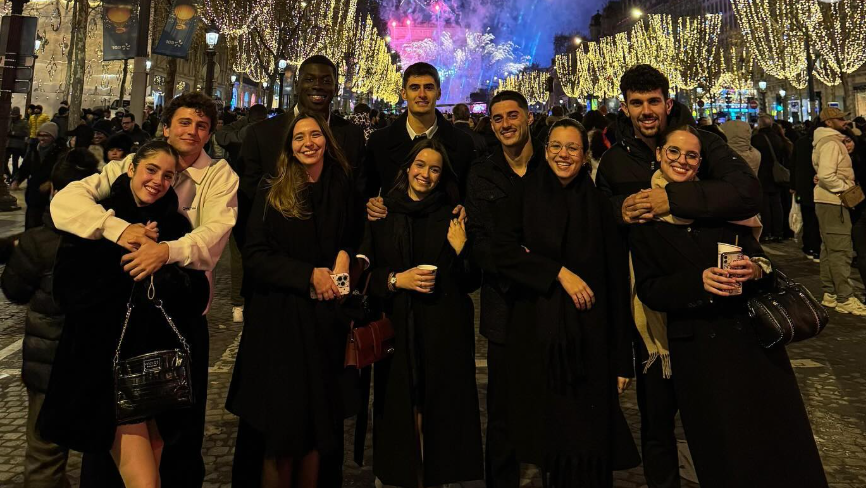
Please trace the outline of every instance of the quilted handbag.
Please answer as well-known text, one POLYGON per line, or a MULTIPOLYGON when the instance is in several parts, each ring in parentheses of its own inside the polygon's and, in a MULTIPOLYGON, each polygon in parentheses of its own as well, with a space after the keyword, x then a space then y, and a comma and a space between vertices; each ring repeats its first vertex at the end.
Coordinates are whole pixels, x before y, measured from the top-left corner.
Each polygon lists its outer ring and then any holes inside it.
POLYGON ((760 345, 765 348, 771 348, 779 344, 783 345, 808 339, 817 336, 826 326, 829 321, 828 313, 804 286, 788 278, 781 270, 775 269, 776 287, 771 291, 762 293, 748 300, 748 308, 760 345))
POLYGON ((132 295, 128 303, 124 323, 114 356, 115 408, 117 424, 135 423, 170 410, 189 407, 195 404, 191 382, 190 348, 187 342, 163 307, 162 301, 153 297, 152 287, 148 297, 156 308, 160 311, 178 339, 182 349, 175 349, 156 351, 121 360, 120 356, 121 348, 133 308, 132 295))

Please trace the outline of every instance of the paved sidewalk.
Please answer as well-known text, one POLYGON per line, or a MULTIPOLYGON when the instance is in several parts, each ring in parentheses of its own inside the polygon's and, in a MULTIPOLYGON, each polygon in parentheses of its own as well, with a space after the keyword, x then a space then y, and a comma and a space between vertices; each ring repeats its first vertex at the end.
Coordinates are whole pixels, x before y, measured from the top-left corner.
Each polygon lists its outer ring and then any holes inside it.
MULTIPOLYGON (((831 324, 819 338, 790 346, 789 353, 796 370, 828 476, 834 488, 866 488, 866 336, 866 320, 831 312, 831 324)), ((231 466, 237 419, 223 408, 241 330, 240 324, 231 323, 229 270, 227 257, 217 268, 215 297, 209 317, 211 348, 206 436, 204 450, 207 472, 206 487, 231 487, 231 466)), ((23 488, 24 427, 26 419, 26 391, 20 381, 21 352, 20 343, 23 332, 24 307, 13 305, 0 297, 0 487, 23 488)), ((817 265, 802 256, 794 242, 768 246, 767 251, 779 266, 818 295, 820 291, 817 265)), ((374 479, 370 465, 371 441, 368 433, 365 466, 359 467, 349 460, 345 467, 345 487, 373 487, 374 479)), ((487 381, 486 342, 480 337, 477 343, 477 378, 483 419, 486 423, 485 398, 487 381)), ((23 211, 0 213, 0 237, 18 232, 23 228, 23 211)), ((638 488, 646 485, 641 467, 629 471, 616 473, 614 486, 624 488, 638 488)), ((639 417, 633 387, 622 398, 623 409, 637 439, 639 435, 639 417)), ((77 486, 81 457, 74 453, 70 458, 69 473, 73 486, 77 486)), ((542 486, 533 468, 525 466, 523 486, 542 486)), ((346 422, 346 459, 351 459, 354 422, 346 422)), ((481 482, 463 485, 472 488, 483 486, 481 482)), ((684 481, 683 487, 697 487, 695 483, 684 481)), ((679 438, 684 439, 680 428, 679 438)))

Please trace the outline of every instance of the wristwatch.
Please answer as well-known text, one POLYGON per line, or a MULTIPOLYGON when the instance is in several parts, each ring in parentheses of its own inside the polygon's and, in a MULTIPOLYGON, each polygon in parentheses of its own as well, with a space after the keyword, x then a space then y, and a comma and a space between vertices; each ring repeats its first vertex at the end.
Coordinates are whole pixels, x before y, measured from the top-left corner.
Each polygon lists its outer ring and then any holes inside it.
POLYGON ((397 277, 396 273, 391 273, 389 274, 388 281, 388 287, 389 291, 394 292, 397 290, 397 277))

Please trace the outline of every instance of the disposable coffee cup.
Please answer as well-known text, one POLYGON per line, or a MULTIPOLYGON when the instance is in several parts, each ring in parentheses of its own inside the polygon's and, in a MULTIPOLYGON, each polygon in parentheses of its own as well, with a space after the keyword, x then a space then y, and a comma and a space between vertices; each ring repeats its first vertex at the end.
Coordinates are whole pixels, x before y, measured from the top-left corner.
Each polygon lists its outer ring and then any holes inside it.
MULTIPOLYGON (((725 243, 717 243, 718 254, 717 261, 717 267, 727 270, 732 268, 731 263, 742 260, 744 256, 741 247, 725 243)), ((738 295, 742 294, 742 283, 738 282, 734 284, 737 289, 729 291, 730 295, 738 295)))
MULTIPOLYGON (((420 270, 431 271, 433 271, 434 278, 434 280, 438 270, 438 267, 434 265, 420 265, 416 267, 420 270)), ((435 280, 434 282, 434 288, 435 286, 435 280)), ((433 288, 431 288, 432 292, 433 288)))

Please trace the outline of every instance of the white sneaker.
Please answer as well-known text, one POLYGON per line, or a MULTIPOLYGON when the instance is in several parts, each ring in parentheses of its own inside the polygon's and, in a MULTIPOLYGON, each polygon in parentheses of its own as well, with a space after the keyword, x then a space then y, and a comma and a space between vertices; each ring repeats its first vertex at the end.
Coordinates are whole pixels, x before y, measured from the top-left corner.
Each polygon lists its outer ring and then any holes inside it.
POLYGON ((838 304, 835 309, 837 312, 845 314, 850 313, 859 316, 866 316, 866 306, 857 298, 852 296, 846 301, 838 304))
POLYGON ((831 308, 836 308, 838 304, 837 303, 837 295, 834 294, 824 293, 822 303, 821 303, 824 307, 831 308))
POLYGON ((236 323, 241 323, 244 321, 243 314, 244 307, 242 306, 236 306, 232 308, 232 312, 233 322, 236 323))

